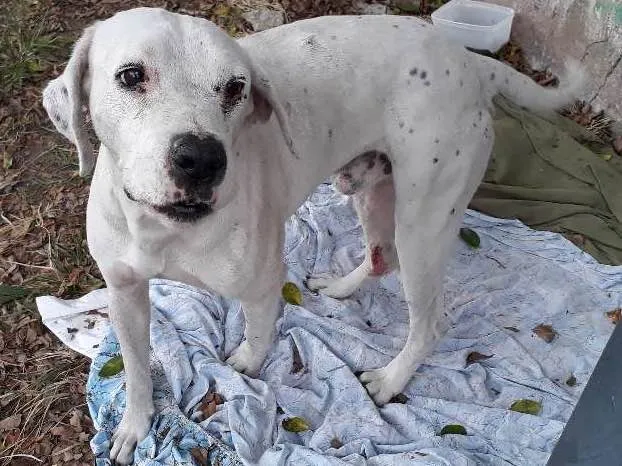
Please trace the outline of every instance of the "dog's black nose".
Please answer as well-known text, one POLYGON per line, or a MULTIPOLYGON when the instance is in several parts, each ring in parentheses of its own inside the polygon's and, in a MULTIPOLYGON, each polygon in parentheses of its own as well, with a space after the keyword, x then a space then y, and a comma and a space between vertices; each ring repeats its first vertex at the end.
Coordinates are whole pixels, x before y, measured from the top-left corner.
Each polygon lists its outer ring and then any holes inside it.
POLYGON ((201 136, 189 133, 185 133, 174 137, 171 143, 171 163, 173 175, 183 183, 192 182, 202 182, 206 183, 217 184, 221 182, 225 172, 227 163, 226 154, 223 144, 211 135, 201 136))

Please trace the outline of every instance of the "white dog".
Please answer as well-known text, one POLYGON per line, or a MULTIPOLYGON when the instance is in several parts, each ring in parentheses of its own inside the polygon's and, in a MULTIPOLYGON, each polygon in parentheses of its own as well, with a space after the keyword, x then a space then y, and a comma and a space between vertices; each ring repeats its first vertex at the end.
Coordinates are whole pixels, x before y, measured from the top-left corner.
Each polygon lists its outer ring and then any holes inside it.
POLYGON ((87 210, 88 243, 110 291, 110 314, 122 351, 126 372, 127 406, 114 438, 110 456, 119 463, 131 463, 135 444, 147 435, 154 410, 148 357, 150 310, 147 279, 161 277, 182 281, 241 301, 246 319, 245 339, 226 361, 239 371, 256 375, 273 341, 284 271, 281 259, 285 222, 321 181, 340 170, 335 182, 342 191, 359 194, 357 205, 368 241, 366 262, 348 277, 332 282, 313 278, 308 285, 334 297, 348 295, 367 275, 380 275, 399 265, 410 314, 410 332, 403 349, 387 366, 365 372, 359 377, 379 405, 402 390, 439 337, 440 294, 444 269, 465 210, 484 173, 493 143, 491 99, 498 92, 529 108, 548 112, 571 101, 580 87, 581 75, 577 68, 568 83, 557 89, 544 89, 507 66, 444 40, 431 24, 409 17, 383 16, 325 17, 298 22, 235 40, 207 20, 142 7, 123 12, 85 29, 63 74, 46 86, 43 104, 58 130, 78 146, 81 175, 88 175, 96 163, 84 125, 84 108, 88 107, 95 131, 101 143, 87 210))

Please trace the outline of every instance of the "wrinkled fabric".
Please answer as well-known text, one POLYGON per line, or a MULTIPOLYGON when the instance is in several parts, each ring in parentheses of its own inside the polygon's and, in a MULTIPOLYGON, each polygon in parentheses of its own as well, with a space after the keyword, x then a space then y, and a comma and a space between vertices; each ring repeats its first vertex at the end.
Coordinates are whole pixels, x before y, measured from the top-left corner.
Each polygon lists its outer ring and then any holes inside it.
MULTIPOLYGON (((480 234, 481 248, 472 249, 459 239, 448 269, 444 299, 450 329, 404 390, 406 404, 394 402, 378 409, 354 374, 386 364, 402 348, 407 334, 408 315, 398 276, 394 273, 365 283, 350 299, 338 300, 311 293, 303 284, 306 274, 347 273, 363 260, 362 232, 349 200, 324 183, 286 224, 285 257, 289 279, 303 291, 303 306, 286 304, 278 324, 278 338, 257 380, 239 374, 222 362, 242 339, 244 318, 239 304, 179 283, 162 280, 151 281, 152 321, 152 369, 158 413, 149 437, 136 450, 136 464, 189 464, 192 449, 201 446, 220 458, 221 464, 304 465, 544 465, 556 442, 613 329, 604 313, 620 306, 622 299, 622 268, 602 265, 558 234, 531 230, 518 221, 500 220, 468 210, 463 223, 480 234), (216 391, 226 400, 211 417, 199 423, 191 422, 198 404, 207 391, 216 391), (538 416, 508 410, 517 399, 532 399, 542 404, 538 416), (311 429, 300 433, 287 432, 280 422, 295 415, 305 418, 311 429), (531 332, 539 324, 551 325, 558 336, 549 344, 531 332), (447 423, 465 426, 468 435, 437 435, 447 423), (490 357, 467 365, 469 353, 477 352, 490 357), (564 383, 573 375, 577 380, 575 387, 564 383), (295 349, 303 366, 294 364, 295 349)), ((109 333, 94 360, 88 383, 88 403, 98 432, 91 443, 100 464, 108 464, 109 440, 124 405, 124 373, 105 379, 98 376, 99 368, 119 351, 113 332, 109 333)))

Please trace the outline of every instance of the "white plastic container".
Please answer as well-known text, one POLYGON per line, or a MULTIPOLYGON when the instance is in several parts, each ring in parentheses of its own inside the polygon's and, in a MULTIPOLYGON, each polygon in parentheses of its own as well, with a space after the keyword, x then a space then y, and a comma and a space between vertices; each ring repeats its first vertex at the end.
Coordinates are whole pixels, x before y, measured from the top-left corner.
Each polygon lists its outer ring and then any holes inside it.
POLYGON ((514 12, 512 8, 471 0, 452 0, 434 11, 431 16, 434 25, 448 37, 467 47, 479 50, 485 50, 494 53, 509 41, 514 12))

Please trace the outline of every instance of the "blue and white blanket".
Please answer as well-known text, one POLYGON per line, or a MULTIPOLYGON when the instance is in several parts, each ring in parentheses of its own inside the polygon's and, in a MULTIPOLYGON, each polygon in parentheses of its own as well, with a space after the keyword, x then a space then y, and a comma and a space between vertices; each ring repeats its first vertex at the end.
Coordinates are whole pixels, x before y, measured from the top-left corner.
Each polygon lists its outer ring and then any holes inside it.
MULTIPOLYGON (((152 321, 152 372, 154 377, 156 406, 160 408, 150 434, 136 449, 136 465, 202 464, 201 455, 213 464, 312 465, 544 465, 560 434, 614 327, 604 314, 622 305, 622 268, 601 265, 558 234, 534 231, 516 221, 499 220, 468 210, 463 222, 481 236, 481 249, 472 249, 459 240, 446 277, 445 305, 452 324, 449 331, 404 391, 408 401, 376 407, 354 373, 386 364, 404 346, 409 320, 397 274, 364 284, 350 299, 338 300, 312 294, 302 284, 308 274, 347 273, 363 260, 362 232, 349 200, 324 183, 286 224, 285 259, 291 280, 303 291, 303 306, 286 305, 278 324, 278 339, 257 380, 239 374, 221 361, 241 342, 244 320, 239 304, 182 284, 160 280, 151 281, 152 321), (197 406, 208 391, 217 392, 225 400, 209 418, 194 423, 197 406), (522 414, 508 409, 518 399, 532 399, 542 404, 539 415, 522 414), (281 425, 283 419, 295 416, 304 417, 311 429, 300 433, 287 432, 281 425), (551 325, 557 336, 549 344, 531 331, 540 324, 551 325), (446 424, 464 425, 467 435, 437 435, 446 424), (474 351, 492 357, 467 364, 467 356, 474 351), (304 368, 292 367, 295 347, 304 368)), ((124 374, 103 379, 97 375, 102 365, 120 350, 105 318, 106 290, 99 290, 91 296, 70 303, 43 296, 38 303, 44 322, 70 346, 94 357, 88 384, 88 404, 98 432, 91 442, 98 464, 108 464, 109 438, 119 420, 125 401, 124 374)))

